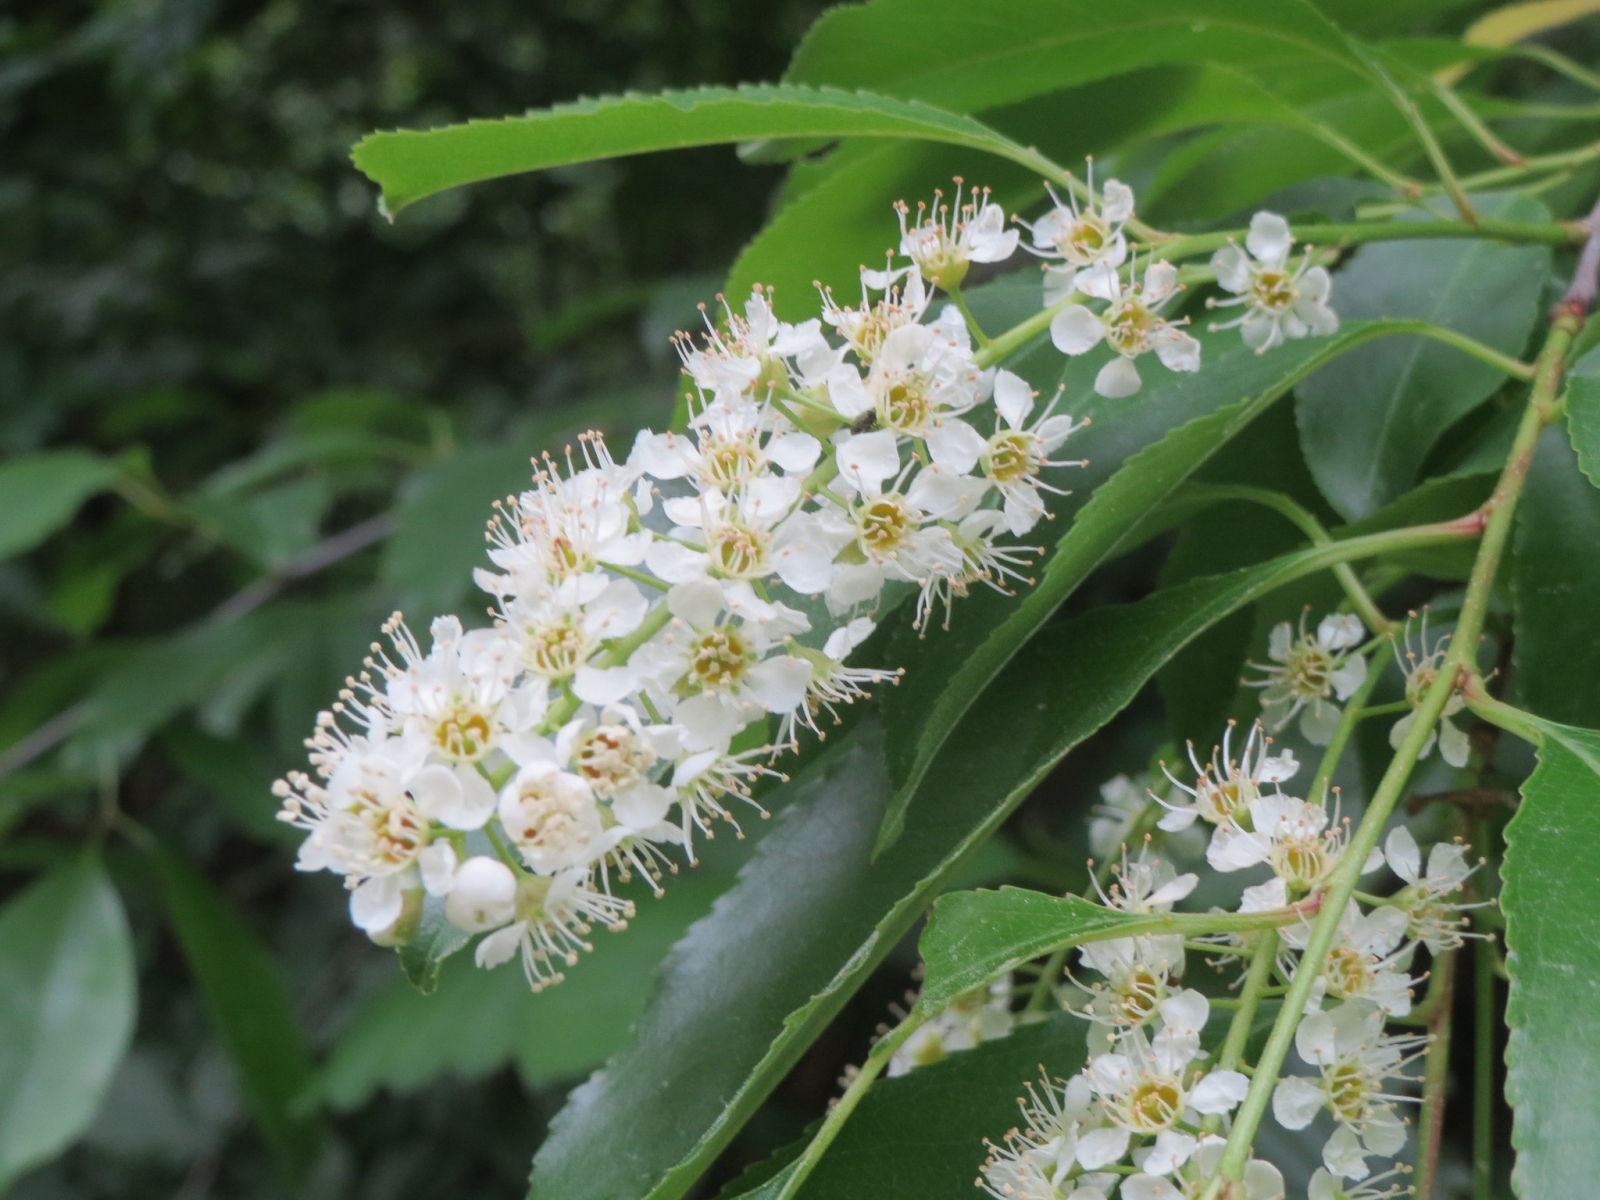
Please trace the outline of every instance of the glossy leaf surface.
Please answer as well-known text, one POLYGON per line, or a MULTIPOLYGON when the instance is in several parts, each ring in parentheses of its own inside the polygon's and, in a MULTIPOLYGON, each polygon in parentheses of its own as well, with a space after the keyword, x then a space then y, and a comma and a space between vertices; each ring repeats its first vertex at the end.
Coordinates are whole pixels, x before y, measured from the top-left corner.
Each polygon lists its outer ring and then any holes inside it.
POLYGON ((1593 867, 1600 858, 1600 732, 1539 721, 1544 738, 1535 772, 1523 786, 1521 807, 1507 828, 1502 905, 1506 918, 1507 966, 1511 980, 1508 1004, 1507 1096, 1516 1113, 1513 1140, 1518 1153, 1513 1179, 1518 1194, 1528 1200, 1551 1200, 1588 1191, 1600 1165, 1594 1134, 1594 1114, 1600 1111, 1600 1023, 1588 1018, 1600 1007, 1600 877, 1593 867))
MULTIPOLYGON (((1489 396, 1506 378, 1501 371, 1454 348, 1421 338, 1405 337, 1374 343, 1322 369, 1296 388, 1304 454, 1329 503, 1348 520, 1365 517, 1413 487, 1426 456, 1446 429, 1489 396)), ((1550 251, 1543 247, 1417 240, 1361 248, 1334 277, 1332 300, 1344 320, 1414 318, 1450 328, 1514 357, 1522 353, 1537 314, 1537 303, 1549 271, 1550 251)), ((1527 221, 1549 220, 1543 206, 1533 199, 1508 194, 1475 198, 1484 215, 1527 221)))
POLYGON ((0 910, 0 1186, 8 1183, 29 1167, 57 1153, 81 1133, 96 1112, 129 1041, 134 1025, 136 993, 132 944, 121 903, 95 853, 88 851, 31 886, 0 910))

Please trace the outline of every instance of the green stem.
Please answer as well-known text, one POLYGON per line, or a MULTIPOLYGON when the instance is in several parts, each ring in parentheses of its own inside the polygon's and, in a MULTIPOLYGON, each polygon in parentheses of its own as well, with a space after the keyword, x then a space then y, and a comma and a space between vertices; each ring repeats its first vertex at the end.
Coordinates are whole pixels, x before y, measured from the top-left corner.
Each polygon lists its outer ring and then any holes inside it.
POLYGON ((997 336, 975 353, 973 359, 976 366, 981 369, 998 364, 1024 345, 1047 330, 1055 315, 1069 305, 1081 302, 1086 298, 1076 293, 1033 315, 1009 330, 997 336))
POLYGON ((861 1068, 837 1102, 831 1107, 824 1121, 788 1174, 781 1187, 771 1200, 788 1200, 797 1194, 804 1182, 898 1048, 932 1015, 915 1009, 897 1027, 873 1046, 861 1068))
MULTIPOLYGON (((1296 225, 1295 238, 1305 245, 1344 247, 1393 240, 1470 238, 1519 244, 1581 245, 1588 235, 1578 222, 1542 223, 1501 220, 1480 216, 1477 226, 1449 218, 1429 221, 1377 221, 1296 225)), ((1159 245, 1160 256, 1171 260, 1211 253, 1231 243, 1243 243, 1249 230, 1230 230, 1182 236, 1159 245)), ((1589 157, 1600 155, 1599 149, 1589 157)))
POLYGON ((1397 83, 1379 58, 1359 43, 1352 40, 1347 43, 1352 51, 1365 62, 1382 88, 1387 92, 1418 138, 1438 178, 1451 198, 1463 220, 1476 227, 1479 219, 1441 144, 1411 95, 1397 83))
POLYGON ((1233 1017, 1221 1051, 1218 1066, 1222 1070, 1237 1069, 1243 1058, 1255 1012, 1265 988, 1269 983, 1279 944, 1279 936, 1275 928, 1259 933, 1239 999, 1239 1006, 1233 1017))
MULTIPOLYGON (((1245 485, 1195 483, 1188 486, 1187 491, 1217 500, 1234 499, 1258 504, 1277 511, 1303 532, 1316 545, 1330 545, 1333 539, 1314 514, 1284 493, 1245 485)), ((1370 629, 1379 634, 1393 632, 1398 626, 1384 615, 1349 564, 1341 563, 1333 567, 1333 572, 1352 603, 1370 629)))
POLYGON ((656 590, 663 591, 669 590, 670 585, 656 577, 636 569, 607 562, 606 569, 656 590))
POLYGON ((980 349, 989 346, 993 340, 986 335, 973 315, 961 290, 959 285, 949 285, 944 289, 948 297, 963 317, 967 327, 980 349))
POLYGON ((1544 734, 1529 718, 1529 714, 1490 695, 1481 677, 1473 674, 1467 681, 1462 690, 1467 706, 1477 715, 1534 746, 1542 745, 1544 734))
POLYGON ((1429 86, 1433 93, 1475 140, 1493 157, 1508 165, 1521 167, 1527 162, 1525 157, 1501 140, 1451 86, 1430 73, 1416 70, 1415 74, 1429 86))
MULTIPOLYGON (((611 642, 607 650, 595 660, 596 667, 609 668, 626 664, 631 654, 663 628, 671 620, 672 615, 666 603, 662 601, 652 609, 634 632, 611 642)), ((569 693, 551 705, 545 716, 544 725, 546 729, 557 729, 575 714, 581 702, 569 693)))
MULTIPOLYGON (((1465 177, 1461 181, 1462 186, 1470 191, 1487 189, 1518 181, 1529 176, 1584 164, 1600 157, 1600 141, 1578 149, 1527 158, 1523 166, 1497 168, 1465 177)), ((1479 219, 1483 225, 1492 224, 1486 219, 1479 219)), ((1585 239, 1576 237, 1575 243, 1585 239)))
POLYGON ((1364 707, 1357 714, 1357 720, 1364 720, 1380 716, 1402 714, 1410 710, 1411 706, 1408 700, 1400 700, 1384 704, 1364 707))
POLYGON ((1364 704, 1384 672, 1376 652, 1369 660, 1365 678, 1348 699, 1332 738, 1323 755, 1306 795, 1316 802, 1322 802, 1347 745, 1361 719, 1364 704))
POLYGON ((1452 1011, 1457 952, 1451 950, 1441 954, 1433 965, 1435 984, 1430 985, 1429 999, 1437 1002, 1428 1022, 1431 1038, 1428 1050, 1418 1123, 1419 1143, 1416 1160, 1417 1170, 1413 1200, 1432 1200, 1442 1136, 1449 1068, 1449 1053, 1452 1029, 1452 1011))
POLYGON ((1550 48, 1533 42, 1510 45, 1504 48, 1504 53, 1528 58, 1541 63, 1574 81, 1595 91, 1600 91, 1600 76, 1582 66, 1570 58, 1550 48))
POLYGON ((1272 1030, 1245 1101, 1240 1106, 1219 1168, 1219 1179, 1242 1180, 1251 1147, 1313 985, 1330 950, 1340 917, 1348 906, 1365 861, 1376 845, 1414 766, 1460 679, 1473 670, 1490 594, 1510 532, 1512 518, 1545 416, 1559 388, 1566 351, 1584 318, 1568 307, 1558 309, 1541 353, 1529 403, 1496 490, 1486 505, 1483 533, 1454 635, 1438 674, 1421 699, 1415 719, 1389 765, 1324 892, 1324 907, 1313 925, 1281 1013, 1272 1030))
POLYGON ((1473 1135, 1472 1170, 1472 1200, 1493 1200, 1493 1153, 1495 1001, 1494 963, 1485 940, 1475 947, 1473 1135))
MULTIPOLYGON (((1043 1011, 1052 995, 1055 982, 1059 979, 1071 949, 1071 947, 1061 947, 1052 953, 1035 983, 1024 1011, 1031 1012, 1043 1011)), ((1136 843, 1154 828, 1164 810, 1154 800, 1150 800, 1128 831, 1128 840, 1136 843)), ((1095 867, 1090 888, 1083 893, 1086 899, 1097 900, 1096 893, 1107 885, 1117 861, 1116 857, 1108 856, 1106 860, 1095 867)))

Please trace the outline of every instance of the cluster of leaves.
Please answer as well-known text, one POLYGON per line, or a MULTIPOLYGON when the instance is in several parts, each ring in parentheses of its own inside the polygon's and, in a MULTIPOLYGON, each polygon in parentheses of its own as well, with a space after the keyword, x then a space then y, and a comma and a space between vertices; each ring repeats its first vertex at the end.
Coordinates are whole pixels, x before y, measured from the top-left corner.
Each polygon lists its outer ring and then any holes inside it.
MULTIPOLYGON (((155 883, 265 1134, 289 1164, 312 1157, 311 1106, 359 1101, 376 1082, 415 1084, 446 1064, 480 1070, 515 1048, 530 1083, 576 1072, 616 1046, 604 1070, 572 1093, 533 1162, 534 1193, 566 1198, 686 1195, 731 1144, 943 891, 969 884, 980 856, 1007 823, 1028 851, 1010 879, 1066 887, 1086 786, 1047 781, 1069 751, 1096 737, 1100 762, 1134 763, 1167 738, 1214 740, 1228 716, 1253 716, 1256 696, 1233 683, 1272 625, 1341 598, 1324 569, 1354 556, 1361 537, 1472 511, 1495 485, 1526 391, 1516 375, 1584 231, 1552 224, 1584 213, 1600 183, 1592 151, 1593 96, 1579 83, 1495 48, 1529 30, 1459 40, 1478 10, 1457 0, 1404 3, 1174 0, 1137 15, 1096 2, 881 0, 825 14, 800 45, 782 85, 588 101, 507 120, 366 139, 355 159, 381 186, 399 238, 433 238, 347 319, 366 358, 311 378, 463 396, 462 410, 442 417, 374 392, 281 396, 280 351, 258 357, 282 432, 264 451, 185 476, 145 454, 114 458, 71 387, 19 444, 65 446, 8 464, 0 478, 23 618, 97 636, 68 653, 52 645, 0 715, 22 749, 62 743, 2 785, 12 813, 46 800, 12 862, 70 858, 0 914, 5 961, 31 964, 1 1001, 50 1070, 0 1058, 0 1178, 57 1149, 92 1111, 132 1025, 132 955, 91 951, 129 936, 93 847, 111 832, 139 852, 127 874, 155 883), (543 424, 494 425, 503 397, 527 397, 520 354, 482 384, 484 324, 419 368, 444 322, 431 299, 388 330, 375 313, 425 280, 475 218, 522 245, 518 224, 466 209, 458 184, 625 154, 736 142, 749 161, 791 163, 773 215, 732 265, 730 294, 773 283, 781 316, 808 316, 817 278, 845 294, 886 243, 888 204, 958 174, 989 183, 1009 212, 1037 206, 1050 163, 1112 155, 1154 224, 1182 231, 1238 228, 1240 211, 1267 204, 1301 224, 1338 224, 1391 209, 1422 222, 1453 215, 1446 198, 1399 204, 1429 160, 1409 107, 1462 169, 1481 219, 1554 231, 1543 241, 1400 239, 1345 255, 1335 276, 1343 333, 1254 356, 1230 335, 1204 335, 1205 372, 1150 381, 1136 402, 1075 403, 1088 465, 1055 509, 1059 539, 1023 596, 974 595, 948 634, 923 640, 891 620, 862 658, 906 667, 906 681, 766 796, 782 812, 734 883, 714 872, 642 915, 627 955, 600 952, 564 987, 530 1001, 486 977, 447 982, 433 999, 384 991, 352 1023, 315 1081, 293 1024, 259 1016, 281 970, 185 859, 149 840, 145 826, 235 880, 287 874, 276 852, 218 854, 216 825, 164 795, 181 773, 270 846, 265 797, 238 765, 271 760, 359 655, 376 601, 399 592, 425 610, 469 578, 471 531, 514 463, 573 424, 660 420, 627 398, 581 414, 545 399, 543 424), (355 560, 344 586, 260 602, 322 563, 332 528, 385 539, 377 596, 355 560), (44 997, 92 955, 102 1046, 62 1035, 44 997), (1460 95, 1546 171, 1504 167, 1426 83, 1433 73, 1470 70, 1460 95), (138 538, 148 550, 104 584, 101 618, 72 627, 69 582, 138 538), (1318 539, 1242 494, 1266 488, 1288 496, 1332 534, 1318 539), (38 1078, 77 1091, 44 1132, 9 1114, 39 1111, 38 1078), (1421 319, 1505 355, 1501 363, 1407 333, 1421 319), (462 427, 496 444, 454 452, 462 427)), ((1595 402, 1580 344, 1566 423, 1542 434, 1490 629, 1506 693, 1533 712, 1540 764, 1487 737, 1468 780, 1441 768, 1415 785, 1492 796, 1526 781, 1504 861, 1519 1184, 1527 1196, 1559 1195, 1593 1176, 1594 1036, 1570 1021, 1594 972, 1596 736, 1571 726, 1600 727, 1600 583, 1590 550, 1600 521, 1595 402)), ((1018 1084, 1039 1063, 1066 1074, 1082 1036, 1065 1015, 877 1087, 802 1186, 806 1195, 968 1194, 978 1146, 1006 1129, 1018 1084)), ((929 937, 930 990, 950 993, 1068 940, 1071 914, 987 921, 968 937, 929 937)), ((1473 563, 1471 546, 1444 545, 1371 559, 1363 577, 1391 613, 1432 598, 1446 606, 1473 563)), ((330 926, 305 916, 284 926, 294 991, 347 994, 349 969, 329 980, 330 926)), ((1087 398, 1099 359, 1069 361, 1029 342, 1006 362, 1038 389, 1087 398)), ((969 291, 984 328, 1007 329, 1038 310, 1038 280, 1026 272, 969 291)), ((1388 756, 1378 734, 1338 774, 1348 808, 1360 807, 1388 756)), ((628 235, 651 245, 683 236, 655 198, 626 211, 628 235)), ((767 1161, 732 1191, 788 1195, 792 1153, 767 1161)), ((1498 860, 1504 807, 1476 816, 1475 841, 1498 860)), ((187 411, 148 389, 103 413, 187 411)), ((181 386, 245 391, 224 360, 181 386)), ((400 107, 377 122, 424 126, 463 114, 400 107)), ((369 231, 366 191, 342 221, 369 231)), ((1582 35, 1564 31, 1561 47, 1587 62, 1582 35)), ((587 319, 642 301, 594 300, 587 319)), ((120 339, 92 325, 97 350, 120 339)))

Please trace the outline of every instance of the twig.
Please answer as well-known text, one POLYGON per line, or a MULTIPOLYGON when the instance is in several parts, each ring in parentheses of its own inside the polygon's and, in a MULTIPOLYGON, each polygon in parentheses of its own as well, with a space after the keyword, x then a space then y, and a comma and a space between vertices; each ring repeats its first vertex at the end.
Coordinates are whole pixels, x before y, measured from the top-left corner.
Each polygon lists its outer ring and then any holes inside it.
POLYGON ((1553 310, 1553 314, 1569 311, 1581 316, 1587 314, 1593 307, 1600 284, 1596 282, 1600 277, 1600 198, 1581 223, 1589 231, 1574 272, 1573 279, 1562 299, 1553 310))

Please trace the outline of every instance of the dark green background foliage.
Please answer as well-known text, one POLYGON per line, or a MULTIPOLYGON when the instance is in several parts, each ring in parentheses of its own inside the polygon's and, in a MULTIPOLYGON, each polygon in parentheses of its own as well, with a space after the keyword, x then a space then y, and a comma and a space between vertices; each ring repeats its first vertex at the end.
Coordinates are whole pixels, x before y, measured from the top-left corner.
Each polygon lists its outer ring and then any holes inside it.
MULTIPOLYGON (((89 1040, 44 1027, 26 1053, 0 1043, 0 1184, 19 1197, 520 1197, 534 1152, 575 1084, 620 1048, 619 1069, 578 1092, 538 1162, 541 1195, 713 1194, 814 1121, 913 978, 909 933, 938 892, 990 882, 1082 889, 1086 818, 1105 779, 1256 710, 1235 680, 1274 622, 1338 600, 1296 531, 1264 509, 1208 500, 1193 482, 1280 488, 1345 536, 1460 515, 1484 499, 1507 444, 1512 397, 1500 372, 1419 338, 1376 340, 1377 319, 1431 317, 1518 356, 1570 253, 1486 246, 1463 274, 1456 242, 1368 246, 1339 265, 1343 340, 1305 341, 1257 360, 1230 334, 1202 335, 1213 374, 1153 378, 1136 406, 1089 397, 1094 364, 1031 346, 1009 364, 1044 392, 1065 382, 1091 464, 1059 504, 1061 548, 1028 600, 975 596, 943 635, 888 628, 865 650, 910 667, 906 685, 788 791, 766 845, 723 841, 554 989, 532 997, 515 970, 483 973, 454 958, 426 997, 348 923, 337 882, 298 875, 269 788, 389 612, 481 611, 470 582, 490 504, 527 477, 528 458, 598 426, 620 440, 670 419, 678 365, 668 340, 725 281, 777 283, 784 316, 811 315, 813 278, 841 285, 894 239, 891 203, 967 174, 1025 213, 1044 198, 1033 171, 968 146, 860 136, 781 165, 794 147, 701 148, 574 166, 447 191, 386 222, 348 151, 366 133, 514 114, 584 95, 779 79, 940 104, 1071 165, 1085 152, 1111 157, 1153 221, 1175 230, 1240 226, 1262 204, 1300 220, 1344 220, 1377 190, 1283 113, 1303 109, 1404 171, 1427 170, 1392 108, 1325 63, 1289 61, 1281 45, 1114 35, 1058 56, 1025 54, 1042 4, 993 0, 981 47, 966 46, 959 0, 887 0, 830 16, 799 46, 821 3, 711 0, 245 3, 115 0, 11 4, 0 16, 0 780, 0 1016, 12 1030, 54 980, 72 978, 89 1040), (18 1086, 35 1043, 66 1064, 59 1095, 18 1086), (873 860, 885 812, 905 817, 905 833, 873 860), (654 1074, 681 1083, 677 1098, 628 1091, 654 1074)), ((1591 377, 1573 386, 1570 445, 1546 431, 1490 632, 1513 696, 1549 720, 1600 725, 1594 555, 1600 400, 1591 377)), ((939 1080, 963 1080, 998 1123, 1036 1061, 1064 1071, 1072 1034, 1058 1018, 960 1061, 882 1085, 805 1195, 892 1194, 870 1177, 874 1130, 893 1148, 972 1125, 939 1080), (891 1106, 897 1095, 936 1105, 925 1129, 891 1106)), ((1461 0, 1332 0, 1321 7, 1359 36, 1457 35, 1485 6, 1461 0)), ((1525 61, 1475 71, 1467 92, 1492 116, 1496 97, 1571 105, 1591 98, 1525 61)), ((1444 546, 1387 563, 1391 613, 1455 586, 1470 560, 1444 546)), ((1591 166, 1532 197, 1480 196, 1481 210, 1533 221, 1581 215, 1597 186, 1591 166)), ((970 299, 995 330, 1037 310, 1032 274, 990 280, 977 270, 970 299)), ((982 1151, 977 1140, 923 1161, 916 1195, 966 1195, 982 1151)), ((1593 139, 1590 124, 1519 118, 1501 130, 1528 153, 1593 139)), ((1350 812, 1385 759, 1381 732, 1339 779, 1350 812)), ((1595 60, 1594 30, 1577 25, 1549 40, 1582 62, 1595 60)), ((1532 765, 1504 748, 1487 782, 1512 787, 1532 765)), ((1493 164, 1455 129, 1445 139, 1464 172, 1493 164)), ((1304 1146, 1278 1146, 1291 1183, 1309 1171, 1304 1146)))

